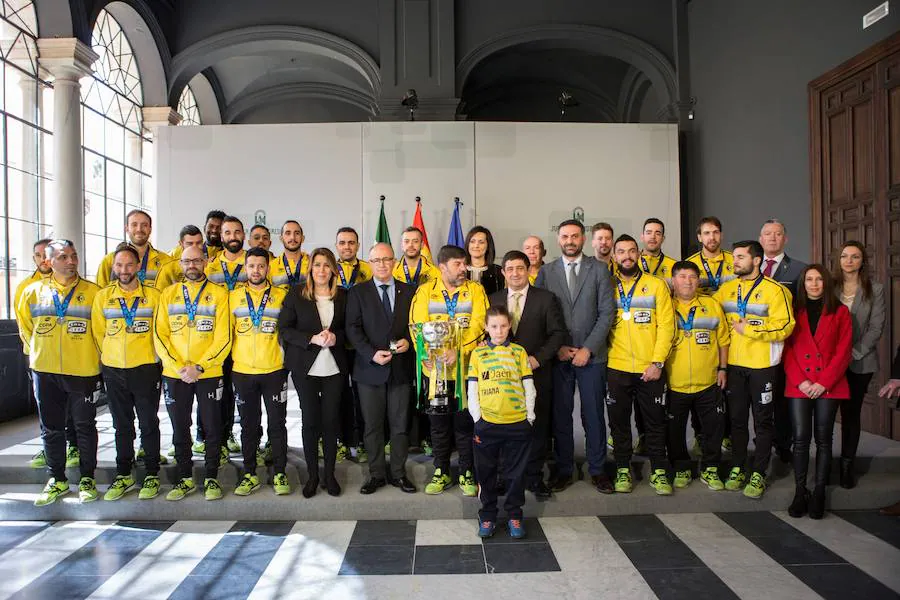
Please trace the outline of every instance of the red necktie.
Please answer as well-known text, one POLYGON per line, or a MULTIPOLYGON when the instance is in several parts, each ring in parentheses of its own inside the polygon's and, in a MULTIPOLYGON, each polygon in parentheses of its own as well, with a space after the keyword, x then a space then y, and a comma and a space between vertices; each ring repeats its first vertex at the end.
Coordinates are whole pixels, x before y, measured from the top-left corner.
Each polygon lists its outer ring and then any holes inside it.
POLYGON ((767 264, 764 270, 763 274, 767 277, 771 277, 773 269, 775 263, 775 259, 766 259, 767 264))

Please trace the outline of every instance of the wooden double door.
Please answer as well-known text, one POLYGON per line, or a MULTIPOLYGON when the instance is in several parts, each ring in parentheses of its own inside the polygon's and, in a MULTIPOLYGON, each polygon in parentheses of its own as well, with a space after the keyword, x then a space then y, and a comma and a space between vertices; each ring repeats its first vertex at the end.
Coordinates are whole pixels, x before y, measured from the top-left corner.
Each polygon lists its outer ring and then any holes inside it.
POLYGON ((888 378, 893 351, 900 342, 900 34, 896 34, 809 84, 813 254, 815 261, 833 267, 845 240, 858 240, 865 245, 872 264, 872 280, 884 283, 887 319, 879 350, 880 370, 874 378, 863 407, 862 426, 863 430, 900 440, 900 411, 896 410, 894 402, 877 398, 877 388, 888 378))

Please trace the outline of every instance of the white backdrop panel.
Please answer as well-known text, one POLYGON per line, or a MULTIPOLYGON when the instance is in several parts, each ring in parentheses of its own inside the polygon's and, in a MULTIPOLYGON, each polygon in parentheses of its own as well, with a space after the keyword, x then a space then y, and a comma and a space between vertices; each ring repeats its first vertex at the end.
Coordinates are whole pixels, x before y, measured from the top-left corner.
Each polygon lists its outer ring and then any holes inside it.
POLYGON ((184 224, 193 223, 203 228, 206 213, 214 207, 241 218, 248 233, 259 211, 264 211, 265 224, 274 231, 272 252, 280 253, 282 248, 277 234, 286 218, 301 221, 306 236, 305 251, 321 245, 333 248, 335 231, 346 224, 358 229, 362 224, 362 180, 361 123, 346 124, 256 125, 182 127, 160 128, 154 145, 158 153, 158 245, 167 251, 177 243, 178 232, 184 224))
POLYGON ((446 242, 454 204, 453 197, 459 197, 464 204, 461 214, 464 231, 473 224, 475 208, 475 165, 474 122, 403 122, 399 123, 371 123, 363 125, 363 205, 362 256, 373 243, 380 211, 379 197, 384 194, 386 217, 395 251, 399 254, 401 231, 411 225, 415 211, 414 197, 422 197, 424 225, 434 254, 446 242))
MULTIPOLYGON (((525 236, 535 234, 543 237, 549 256, 560 256, 555 229, 562 220, 572 217, 577 206, 584 210, 584 222, 588 228, 597 221, 610 222, 617 234, 630 233, 637 238, 645 218, 655 216, 667 223, 667 236, 664 248, 674 255, 680 254, 680 224, 677 128, 673 125, 522 123, 496 123, 478 122, 475 128, 476 160, 477 222, 492 230, 499 258, 508 249, 520 249, 525 236)), ((587 242, 586 253, 593 254, 587 242)))

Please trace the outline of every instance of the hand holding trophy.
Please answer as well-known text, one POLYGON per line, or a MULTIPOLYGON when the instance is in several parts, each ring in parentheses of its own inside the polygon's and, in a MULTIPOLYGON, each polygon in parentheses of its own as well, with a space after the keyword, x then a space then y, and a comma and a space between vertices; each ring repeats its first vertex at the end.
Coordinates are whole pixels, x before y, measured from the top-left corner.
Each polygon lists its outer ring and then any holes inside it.
POLYGON ((410 332, 415 345, 417 364, 417 389, 421 389, 423 363, 427 363, 426 367, 427 371, 426 375, 429 381, 428 402, 424 413, 431 415, 447 415, 458 409, 457 402, 451 403, 451 398, 455 397, 458 401, 461 390, 459 386, 465 385, 461 381, 459 353, 460 349, 460 331, 457 321, 432 321, 410 324, 410 332), (451 384, 454 380, 456 382, 454 390, 451 384), (455 374, 451 369, 456 369, 455 374))

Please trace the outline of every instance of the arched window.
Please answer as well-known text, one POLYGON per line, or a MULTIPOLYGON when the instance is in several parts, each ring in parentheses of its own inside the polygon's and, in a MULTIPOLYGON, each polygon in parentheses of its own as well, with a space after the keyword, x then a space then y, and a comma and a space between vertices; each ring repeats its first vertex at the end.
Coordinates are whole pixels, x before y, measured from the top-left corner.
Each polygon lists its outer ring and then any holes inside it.
POLYGON ((201 125, 201 120, 196 98, 191 90, 190 86, 186 86, 183 91, 179 100, 177 111, 182 118, 180 125, 201 125))
POLYGON ((135 207, 153 213, 149 182, 152 159, 150 134, 143 128, 142 117, 143 96, 140 75, 132 47, 118 22, 105 10, 100 12, 92 33, 92 48, 101 57, 93 65, 93 75, 81 81, 83 125, 85 231, 84 254, 88 277, 94 278, 101 259, 124 239, 124 216, 135 207))
POLYGON ((39 70, 37 49, 38 25, 33 2, 24 0, 3 0, 0 4, 0 67, 2 71, 4 93, 0 95, 0 133, 3 143, 0 147, 0 318, 13 318, 12 300, 16 285, 33 273, 32 244, 46 233, 47 228, 42 226, 41 209, 45 192, 49 187, 52 146, 52 89, 39 70))

